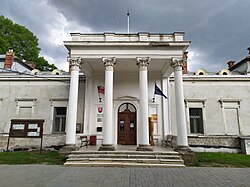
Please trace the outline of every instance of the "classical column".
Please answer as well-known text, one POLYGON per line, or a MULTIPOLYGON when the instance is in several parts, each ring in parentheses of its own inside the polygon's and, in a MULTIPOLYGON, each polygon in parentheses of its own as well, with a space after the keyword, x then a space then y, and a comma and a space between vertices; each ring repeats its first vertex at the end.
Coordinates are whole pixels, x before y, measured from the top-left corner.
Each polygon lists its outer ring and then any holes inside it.
POLYGON ((138 141, 139 146, 137 148, 138 151, 150 151, 154 150, 150 147, 149 140, 149 133, 148 114, 148 79, 147 75, 148 71, 148 66, 150 62, 150 58, 146 57, 147 58, 137 58, 137 63, 136 63, 139 68, 139 95, 140 113, 139 132, 139 143, 138 141))
POLYGON ((102 58, 103 64, 104 62, 105 72, 105 85, 104 104, 104 115, 103 134, 103 141, 102 146, 98 149, 101 151, 110 150, 108 151, 113 151, 115 150, 114 143, 113 130, 114 126, 113 121, 113 72, 114 66, 116 63, 116 58, 112 57, 110 58, 102 58))
POLYGON ((174 70, 175 90, 176 111, 177 131, 177 149, 189 149, 187 135, 187 131, 185 114, 184 97, 183 86, 182 71, 183 59, 180 59, 172 58, 172 62, 171 65, 174 70))
POLYGON ((79 78, 79 74, 80 68, 81 58, 68 58, 69 64, 70 64, 71 76, 70 82, 69 99, 67 114, 66 133, 66 145, 70 146, 74 146, 76 142, 75 138, 76 132, 76 126, 77 110, 78 92, 79 78))

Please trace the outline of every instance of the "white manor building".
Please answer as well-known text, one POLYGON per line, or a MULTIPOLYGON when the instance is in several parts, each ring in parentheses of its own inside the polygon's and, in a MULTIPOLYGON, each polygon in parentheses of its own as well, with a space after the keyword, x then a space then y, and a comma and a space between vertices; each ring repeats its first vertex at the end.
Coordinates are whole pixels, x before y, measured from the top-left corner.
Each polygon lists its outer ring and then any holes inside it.
MULTIPOLYGON (((190 43, 184 40, 184 33, 176 32, 172 34, 153 34, 149 33, 125 34, 106 33, 102 34, 89 34, 71 33, 72 40, 63 42, 70 53, 68 59, 70 67, 70 75, 55 69, 52 73, 43 72, 33 69, 30 73, 12 72, 10 67, 1 69, 0 76, 0 118, 1 148, 5 150, 11 121, 13 119, 44 119, 44 147, 61 145, 80 146, 80 135, 90 135, 96 137, 96 144, 100 145, 100 150, 115 150, 116 145, 136 145, 137 150, 151 150, 153 146, 149 146, 149 116, 154 126, 154 132, 153 137, 155 145, 161 145, 165 137, 170 134, 177 136, 174 146, 180 149, 198 149, 221 148, 236 151, 241 150, 240 139, 246 139, 250 134, 249 114, 250 96, 250 56, 238 63, 230 62, 230 67, 214 73, 207 72, 202 68, 193 73, 187 71, 187 60, 186 51, 190 43), (156 84, 168 98, 154 94, 156 84)), ((39 140, 13 138, 10 143, 10 147, 39 145, 39 140)), ((2 60, 3 65, 7 60, 2 60)))

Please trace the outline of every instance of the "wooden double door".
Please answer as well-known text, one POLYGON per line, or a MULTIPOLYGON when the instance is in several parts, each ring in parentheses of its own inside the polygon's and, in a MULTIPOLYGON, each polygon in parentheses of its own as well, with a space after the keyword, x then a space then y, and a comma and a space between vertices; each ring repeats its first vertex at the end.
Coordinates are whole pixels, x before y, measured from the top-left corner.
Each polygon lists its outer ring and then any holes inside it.
POLYGON ((132 112, 128 109, 127 109, 122 112, 119 112, 118 115, 118 144, 125 145, 136 145, 136 111, 132 112))

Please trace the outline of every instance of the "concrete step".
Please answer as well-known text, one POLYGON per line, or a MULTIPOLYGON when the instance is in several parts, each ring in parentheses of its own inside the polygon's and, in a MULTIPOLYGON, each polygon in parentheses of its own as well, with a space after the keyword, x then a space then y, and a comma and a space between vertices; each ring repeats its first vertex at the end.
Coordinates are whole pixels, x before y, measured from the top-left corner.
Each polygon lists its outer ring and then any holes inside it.
POLYGON ((167 151, 163 152, 157 151, 158 152, 152 151, 154 152, 150 151, 85 151, 79 150, 77 151, 72 151, 71 154, 104 154, 102 155, 109 154, 118 154, 116 155, 123 154, 127 154, 134 155, 132 154, 147 155, 152 155, 150 154, 159 155, 179 155, 177 152, 173 151, 167 151))
POLYGON ((157 168, 162 167, 166 168, 167 167, 185 167, 185 165, 181 164, 158 164, 140 163, 122 163, 102 162, 82 162, 84 163, 78 162, 67 162, 63 165, 66 166, 70 166, 87 167, 159 167, 157 168))
POLYGON ((69 158, 137 158, 154 159, 180 159, 179 155, 153 155, 155 154, 149 155, 142 155, 136 154, 138 155, 120 154, 72 154, 67 157, 69 158))
POLYGON ((66 160, 68 161, 66 162, 75 162, 79 163, 94 162, 101 162, 99 163, 106 162, 106 163, 110 162, 115 163, 113 162, 124 163, 148 163, 153 164, 151 163, 158 164, 162 164, 160 163, 169 164, 183 164, 183 160, 179 159, 127 159, 123 159, 115 158, 117 159, 109 158, 70 158, 66 160))
POLYGON ((177 152, 171 151, 162 151, 164 152, 156 151, 96 151, 82 150, 77 151, 72 151, 64 165, 67 166, 91 166, 122 167, 185 167, 184 163, 180 156, 177 152))

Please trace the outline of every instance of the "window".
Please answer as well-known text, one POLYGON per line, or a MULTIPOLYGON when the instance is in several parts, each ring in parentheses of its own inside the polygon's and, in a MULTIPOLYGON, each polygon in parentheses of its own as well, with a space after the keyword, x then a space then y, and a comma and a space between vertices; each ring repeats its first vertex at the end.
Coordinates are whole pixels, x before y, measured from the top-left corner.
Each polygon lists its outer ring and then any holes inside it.
POLYGON ((53 132, 65 132, 66 117, 66 113, 67 109, 66 107, 54 107, 54 119, 53 132))
POLYGON ((189 134, 206 134, 206 99, 202 98, 186 98, 185 101, 186 108, 186 112, 187 116, 186 115, 187 123, 187 127, 189 134))
POLYGON ((202 108, 189 108, 189 112, 190 124, 190 132, 193 133, 199 133, 203 134, 204 132, 203 123, 202 108))

